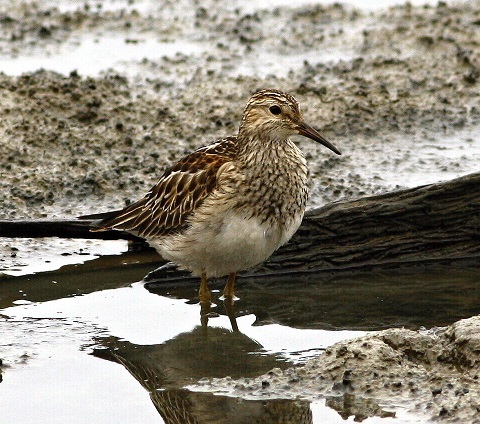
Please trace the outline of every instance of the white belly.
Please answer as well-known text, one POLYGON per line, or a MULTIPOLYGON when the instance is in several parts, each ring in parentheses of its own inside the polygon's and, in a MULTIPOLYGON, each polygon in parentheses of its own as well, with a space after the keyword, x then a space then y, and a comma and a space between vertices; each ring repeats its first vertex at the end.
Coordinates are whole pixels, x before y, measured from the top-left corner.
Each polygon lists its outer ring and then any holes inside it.
POLYGON ((250 268, 264 261, 277 249, 289 240, 300 224, 302 218, 300 214, 288 227, 269 226, 256 218, 247 218, 237 215, 234 211, 222 213, 215 217, 210 216, 207 222, 201 222, 194 224, 181 235, 168 236, 158 240, 149 240, 150 244, 166 259, 173 261, 183 268, 191 271, 193 275, 200 275, 204 269, 208 277, 217 277, 250 268))

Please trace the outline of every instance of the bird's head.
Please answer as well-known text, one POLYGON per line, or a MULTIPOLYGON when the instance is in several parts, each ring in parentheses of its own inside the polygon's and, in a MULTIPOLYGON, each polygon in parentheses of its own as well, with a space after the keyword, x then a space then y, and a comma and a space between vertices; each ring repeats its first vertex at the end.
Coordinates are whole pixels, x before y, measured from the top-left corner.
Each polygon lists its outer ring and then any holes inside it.
POLYGON ((287 93, 276 90, 270 89, 268 90, 262 90, 254 94, 248 102, 245 108, 240 126, 239 134, 248 137, 257 137, 261 134, 270 139, 287 140, 291 135, 298 134, 307 137, 327 147, 331 150, 340 155, 340 151, 311 126, 305 123, 297 101, 295 98, 287 93))

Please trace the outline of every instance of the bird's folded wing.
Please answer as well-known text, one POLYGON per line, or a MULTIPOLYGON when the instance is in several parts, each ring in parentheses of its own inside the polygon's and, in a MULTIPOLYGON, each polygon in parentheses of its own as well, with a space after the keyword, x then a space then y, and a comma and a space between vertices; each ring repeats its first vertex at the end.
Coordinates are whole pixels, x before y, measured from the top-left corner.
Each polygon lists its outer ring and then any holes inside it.
POLYGON ((218 180, 218 172, 221 166, 231 161, 235 152, 235 138, 231 137, 199 149, 188 155, 168 169, 154 187, 147 193, 145 197, 123 209, 115 212, 113 217, 107 213, 105 218, 94 231, 100 231, 110 229, 118 229, 130 231, 142 237, 162 236, 179 229, 183 226, 190 215, 217 186, 218 180))

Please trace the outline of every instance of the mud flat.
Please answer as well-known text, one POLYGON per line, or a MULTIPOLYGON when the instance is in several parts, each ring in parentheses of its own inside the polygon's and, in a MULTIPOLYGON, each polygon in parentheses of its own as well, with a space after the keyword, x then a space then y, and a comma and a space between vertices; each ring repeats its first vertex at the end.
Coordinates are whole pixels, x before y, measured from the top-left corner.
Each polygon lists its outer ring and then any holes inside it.
POLYGON ((311 206, 339 199, 424 184, 479 170, 480 150, 477 134, 479 129, 479 11, 474 2, 422 7, 403 6, 367 13, 347 6, 306 5, 296 8, 281 7, 244 12, 241 8, 219 9, 212 4, 201 5, 181 1, 159 8, 139 2, 126 8, 101 9, 87 3, 80 9, 34 4, 27 6, 19 2, 3 12, 0 45, 2 60, 0 80, 1 93, 0 158, 2 171, 0 212, 7 217, 62 216, 120 206, 148 190, 168 163, 189 150, 236 132, 244 104, 252 92, 262 87, 276 87, 293 93, 299 99, 307 119, 340 147, 345 155, 337 159, 319 147, 302 141, 312 172, 311 206), (11 76, 29 67, 32 59, 43 59, 48 69, 71 69, 71 73, 60 74, 46 70, 11 76), (88 75, 77 72, 86 58, 82 53, 99 60, 99 69, 87 69, 88 75), (128 47, 134 44, 143 52, 145 59, 128 58, 128 47), (111 42, 111 67, 100 60, 111 42), (75 50, 93 38, 97 41, 87 52, 75 50), (195 51, 182 54, 182 45, 195 45, 195 51), (13 69, 8 68, 9 59, 18 61, 13 69), (179 45, 172 49, 164 46, 175 42, 179 45), (148 43, 158 41, 157 51, 148 43), (74 60, 64 52, 73 51, 74 60))
POLYGON ((371 416, 394 416, 390 411, 400 405, 426 419, 437 419, 443 421, 476 423, 480 412, 480 387, 479 383, 480 345, 479 333, 480 317, 476 317, 459 321, 449 327, 418 331, 402 329, 390 329, 356 339, 338 343, 327 349, 323 355, 308 361, 302 366, 289 368, 285 370, 275 369, 255 379, 212 379, 192 388, 201 391, 210 390, 216 393, 252 399, 285 398, 315 400, 321 396, 327 398, 327 403, 345 417, 353 415, 360 421, 371 416))

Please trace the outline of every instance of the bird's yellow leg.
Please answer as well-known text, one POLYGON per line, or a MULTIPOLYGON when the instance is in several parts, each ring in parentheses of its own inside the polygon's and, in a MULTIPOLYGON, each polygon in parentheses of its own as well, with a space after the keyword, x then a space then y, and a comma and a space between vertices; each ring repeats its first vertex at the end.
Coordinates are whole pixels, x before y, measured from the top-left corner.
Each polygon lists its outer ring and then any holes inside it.
POLYGON ((201 276, 201 280, 199 292, 200 303, 211 303, 211 293, 208 287, 206 273, 202 272, 201 276))
POLYGON ((234 293, 235 288, 236 274, 237 273, 230 273, 228 277, 227 282, 224 289, 223 296, 224 300, 228 300, 232 301, 237 300, 234 293))

